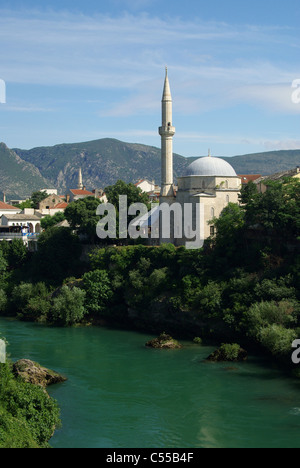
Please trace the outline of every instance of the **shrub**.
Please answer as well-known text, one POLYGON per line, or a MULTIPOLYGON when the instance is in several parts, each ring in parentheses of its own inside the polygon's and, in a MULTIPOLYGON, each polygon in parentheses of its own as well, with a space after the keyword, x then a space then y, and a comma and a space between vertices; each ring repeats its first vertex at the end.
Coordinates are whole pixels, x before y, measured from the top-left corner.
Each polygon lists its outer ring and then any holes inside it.
POLYGON ((289 327, 297 322, 296 313, 297 306, 292 301, 282 301, 278 303, 273 301, 268 302, 254 303, 245 316, 245 323, 248 331, 248 335, 258 338, 261 329, 273 324, 282 326, 283 327, 289 327))
POLYGON ((4 312, 6 310, 7 304, 8 301, 7 296, 4 290, 2 289, 0 289, 0 312, 4 312))
POLYGON ((262 346, 268 350, 273 356, 278 357, 289 357, 291 354, 292 345, 293 341, 297 338, 297 334, 295 330, 287 329, 280 325, 273 324, 261 329, 259 333, 259 340, 262 346))
POLYGON ((0 448, 21 448, 48 447, 47 443, 52 436, 55 428, 60 424, 58 403, 53 399, 40 387, 15 379, 8 364, 1 364, 0 369, 0 448))
POLYGON ((80 288, 74 287, 71 290, 68 286, 64 285, 61 289, 59 295, 53 299, 52 315, 55 322, 58 322, 64 325, 71 325, 80 322, 83 318, 86 313, 84 305, 85 297, 85 291, 81 290, 80 288))
POLYGON ((18 311, 22 313, 29 301, 34 295, 34 288, 33 284, 29 283, 21 283, 13 288, 11 296, 11 300, 12 306, 18 314, 18 311))
POLYGON ((92 313, 100 313, 104 311, 113 293, 112 292, 110 280, 107 272, 103 270, 96 270, 86 273, 83 277, 82 286, 86 294, 85 297, 85 305, 87 312, 92 313))

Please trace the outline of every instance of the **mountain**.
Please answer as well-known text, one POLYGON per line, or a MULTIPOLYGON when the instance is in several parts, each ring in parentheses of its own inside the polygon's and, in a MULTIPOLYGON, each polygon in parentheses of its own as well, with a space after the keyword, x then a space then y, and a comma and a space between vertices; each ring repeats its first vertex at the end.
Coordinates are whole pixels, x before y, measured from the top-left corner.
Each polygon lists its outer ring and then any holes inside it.
POLYGON ((300 165, 300 150, 283 150, 279 151, 276 151, 244 155, 227 158, 222 158, 230 163, 238 174, 255 174, 268 175, 292 169, 300 165))
POLYGON ((4 143, 0 143, 0 189, 3 197, 3 191, 10 199, 17 198, 25 198, 34 191, 43 188, 49 187, 49 181, 42 176, 37 167, 28 161, 25 161, 18 156, 15 152, 7 147, 4 143))
MULTIPOLYGON (((80 143, 62 144, 49 147, 39 147, 28 150, 17 149, 9 150, 4 144, 0 144, 0 190, 21 198, 32 195, 33 190, 49 187, 56 187, 60 194, 65 194, 68 189, 77 187, 78 169, 82 168, 83 182, 88 190, 104 188, 108 185, 114 184, 119 178, 127 182, 135 182, 139 179, 146 178, 154 180, 160 185, 161 161, 159 148, 138 144, 126 143, 118 140, 106 138, 98 140, 80 143)), ((250 154, 231 157, 224 157, 234 168, 238 174, 257 174, 266 175, 294 168, 300 164, 300 150, 292 150, 250 154)), ((196 157, 187 158, 174 153, 174 176, 175 180, 196 157)))
MULTIPOLYGON (((123 179, 126 183, 135 182, 139 179, 146 178, 160 183, 161 163, 161 154, 160 149, 146 145, 125 143, 114 139, 103 139, 94 141, 72 144, 64 144, 51 147, 44 147, 27 150, 15 149, 14 151, 25 161, 35 165, 43 176, 49 180, 61 193, 65 193, 67 189, 77 187, 78 171, 81 167, 83 176, 83 182, 87 189, 102 188, 115 183, 119 179, 123 179)), ((185 167, 189 164, 190 160, 174 153, 174 176, 180 175, 185 167)))

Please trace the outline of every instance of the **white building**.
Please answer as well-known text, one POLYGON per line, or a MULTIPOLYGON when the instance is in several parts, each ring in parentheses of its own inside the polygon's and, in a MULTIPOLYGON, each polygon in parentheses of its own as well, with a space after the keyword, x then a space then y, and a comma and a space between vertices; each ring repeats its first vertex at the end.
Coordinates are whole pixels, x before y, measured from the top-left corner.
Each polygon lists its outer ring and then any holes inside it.
POLYGON ((16 232, 20 230, 20 229, 25 231, 28 233, 41 233, 41 217, 31 213, 26 213, 22 212, 17 214, 8 214, 2 215, 1 220, 1 227, 16 228, 16 232))

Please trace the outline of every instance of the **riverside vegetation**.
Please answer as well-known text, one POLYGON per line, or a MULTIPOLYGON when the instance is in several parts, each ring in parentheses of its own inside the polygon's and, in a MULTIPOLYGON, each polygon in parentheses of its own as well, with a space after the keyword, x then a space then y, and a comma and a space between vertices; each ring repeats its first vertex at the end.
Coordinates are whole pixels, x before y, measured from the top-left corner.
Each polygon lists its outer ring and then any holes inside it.
MULTIPOLYGON (((8 243, 2 242, 0 246, 0 311, 2 315, 13 316, 21 320, 36 321, 64 326, 83 324, 106 324, 158 333, 164 330, 177 336, 198 337, 197 341, 213 340, 220 343, 238 343, 246 349, 254 348, 268 355, 286 370, 296 373, 298 368, 291 362, 292 342, 300 336, 300 305, 299 301, 300 259, 299 247, 300 211, 300 181, 293 179, 285 179, 279 182, 271 182, 265 194, 259 194, 251 182, 242 192, 240 205, 228 204, 219 219, 213 220, 217 234, 206 242, 201 250, 188 250, 168 244, 157 247, 149 247, 138 242, 134 245, 103 245, 99 239, 87 261, 81 256, 83 245, 74 229, 80 225, 80 231, 90 242, 95 240, 93 234, 98 220, 95 214, 96 199, 88 199, 72 203, 65 215, 72 228, 48 227, 40 237, 38 251, 30 254, 18 240, 8 243)), ((6 444, 14 430, 13 418, 26 412, 22 403, 22 411, 18 409, 21 403, 16 400, 11 404, 12 395, 21 393, 7 366, 2 367, 0 398, 5 409, 0 426, 0 444, 6 444)), ((57 419, 56 406, 41 412, 43 421, 30 417, 38 425, 50 427, 47 418, 57 419)), ((33 444, 46 444, 47 435, 39 436, 34 426, 31 430, 33 444)), ((119 190, 134 190, 131 183, 126 187, 119 183, 119 190)), ((17 430, 31 431, 24 422, 17 430)), ((40 406, 45 404, 44 396, 39 392, 40 406)), ((230 352, 236 348, 231 345, 230 352)))

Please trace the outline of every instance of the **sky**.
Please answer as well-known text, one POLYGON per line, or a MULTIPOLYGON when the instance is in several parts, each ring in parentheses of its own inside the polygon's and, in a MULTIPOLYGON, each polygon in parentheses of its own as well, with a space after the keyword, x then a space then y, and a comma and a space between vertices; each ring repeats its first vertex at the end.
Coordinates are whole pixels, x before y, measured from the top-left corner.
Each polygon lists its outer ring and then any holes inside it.
POLYGON ((173 146, 174 152, 186 156, 206 156, 209 149, 214 156, 232 156, 257 152, 300 148, 300 0, 254 0, 250 2, 233 0, 171 0, 92 0, 12 1, 0 0, 0 139, 10 147, 24 149, 108 138, 160 147, 158 128, 161 124, 161 101, 165 71, 167 65, 173 101, 173 124, 176 128, 173 146))

